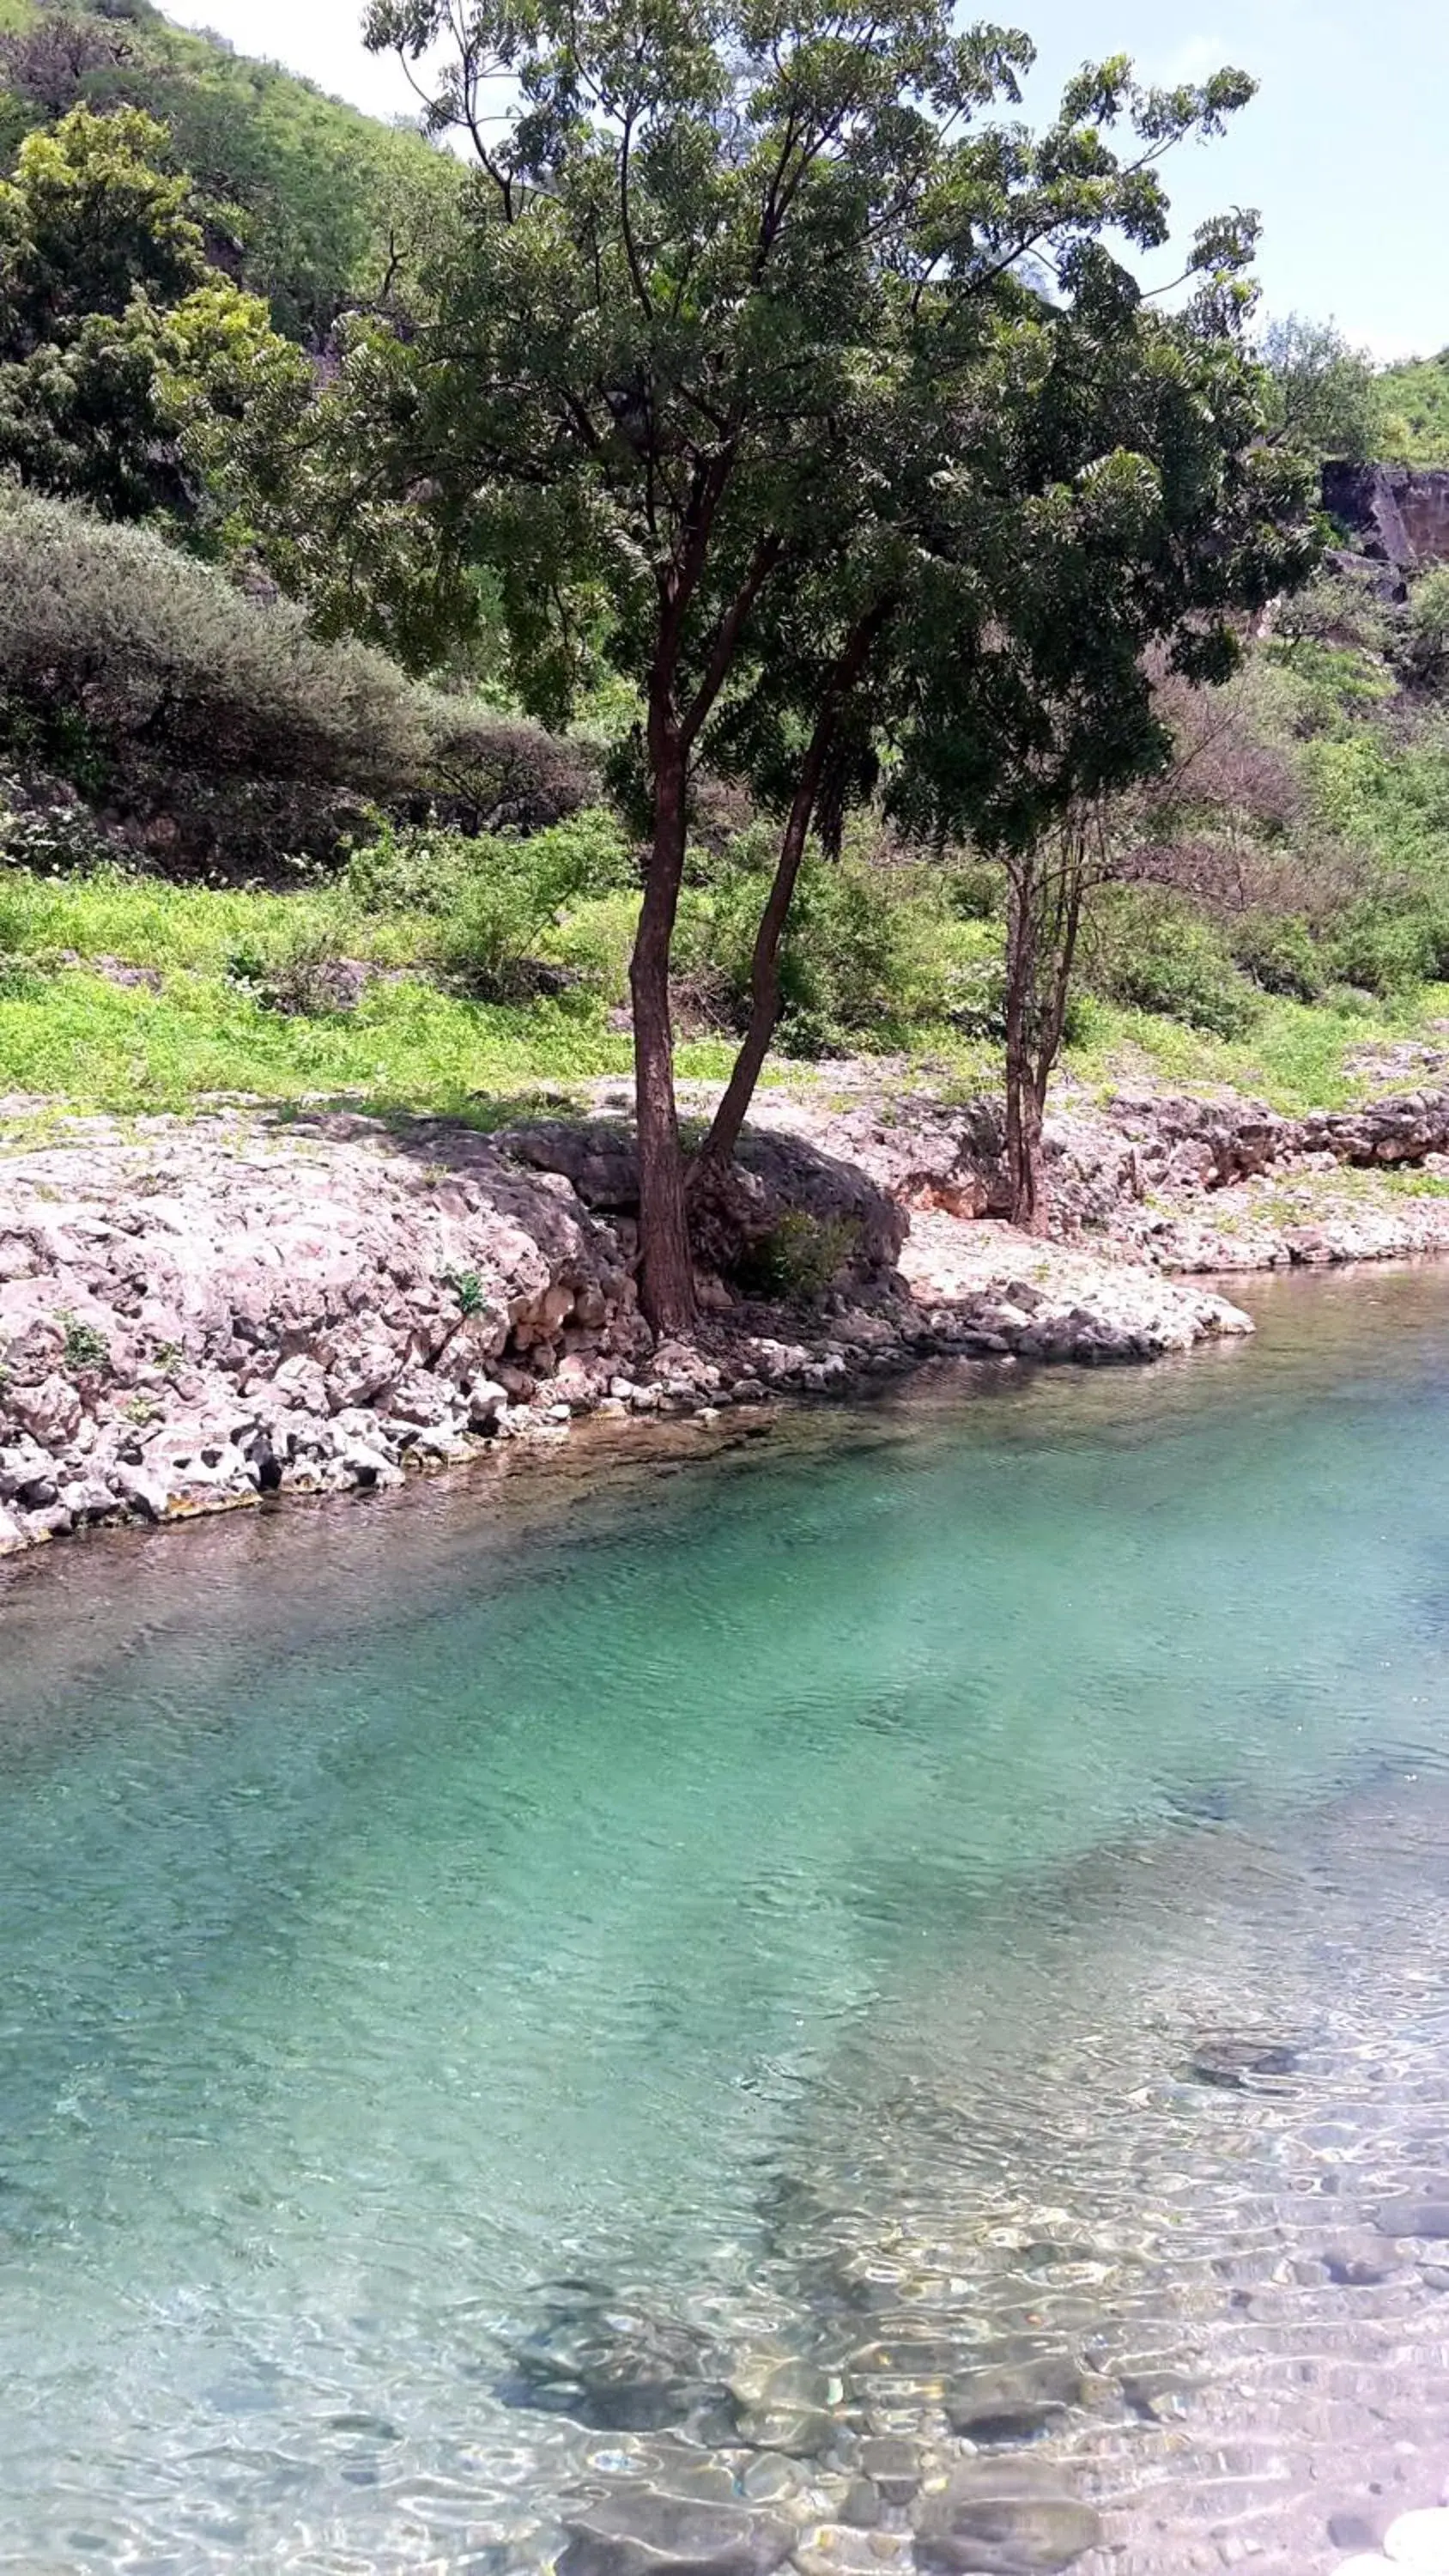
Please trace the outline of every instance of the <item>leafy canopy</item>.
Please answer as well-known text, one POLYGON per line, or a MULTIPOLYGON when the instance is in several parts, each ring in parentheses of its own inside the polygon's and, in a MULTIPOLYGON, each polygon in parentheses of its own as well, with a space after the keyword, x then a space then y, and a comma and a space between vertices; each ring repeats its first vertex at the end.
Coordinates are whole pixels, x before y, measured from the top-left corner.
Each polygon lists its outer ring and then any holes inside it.
MULTIPOLYGON (((1138 90, 1121 58, 1082 73, 1044 134, 987 115, 1015 102, 1032 50, 1025 36, 988 26, 957 34, 947 8, 920 0, 891 8, 649 5, 640 0, 446 7, 433 0, 373 0, 366 35, 421 64, 439 37, 456 41, 433 105, 434 126, 463 125, 478 158, 474 217, 433 280, 441 323, 403 360, 360 347, 339 405, 355 400, 353 453, 369 452, 368 488, 421 491, 442 553, 498 566, 522 684, 536 705, 557 713, 599 636, 615 666, 646 689, 664 651, 681 725, 700 729, 760 594, 839 554, 843 531, 892 527, 885 483, 904 464, 923 485, 984 436, 1003 382, 1030 379, 1040 297, 1022 284, 1022 263, 1035 258, 1054 293, 1072 296, 1090 248, 1109 228, 1144 248, 1165 238, 1168 212, 1156 164, 1182 134, 1215 130, 1251 86, 1238 73, 1167 92, 1138 90), (518 104, 495 132, 485 111, 501 74, 515 84, 518 104)), ((1247 235, 1245 226, 1206 231, 1190 257, 1229 296, 1247 235)))

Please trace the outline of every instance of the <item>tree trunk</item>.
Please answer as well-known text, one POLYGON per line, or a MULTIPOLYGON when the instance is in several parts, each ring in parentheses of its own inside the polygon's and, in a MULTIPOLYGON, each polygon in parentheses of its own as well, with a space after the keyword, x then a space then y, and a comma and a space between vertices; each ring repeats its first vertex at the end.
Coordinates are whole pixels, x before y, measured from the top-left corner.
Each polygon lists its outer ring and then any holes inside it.
POLYGON ((750 1016, 731 1076, 694 1167, 694 1174, 724 1167, 732 1160, 779 1016, 780 996, 779 959, 783 936, 842 707, 860 677, 874 643, 894 610, 895 598, 888 593, 857 622, 827 684, 824 702, 807 748, 782 838, 780 854, 752 952, 750 1016))
POLYGON ((1063 824, 1054 851, 1043 846, 1009 861, 1006 1017, 1006 1147, 1013 1223, 1033 1232, 1045 1231, 1048 1216, 1043 1123, 1049 1082, 1062 1045, 1089 870, 1089 826, 1078 817, 1063 824))
POLYGON ((685 854, 686 818, 686 769, 683 748, 673 742, 655 764, 654 836, 630 971, 633 1012, 639 1176, 639 1296, 645 1318, 659 1339, 690 1332, 696 1317, 694 1277, 688 1232, 674 1077, 670 979, 671 944, 685 854))
POLYGON ((1011 866, 1008 912, 1006 1017, 1006 1151, 1010 1196, 1009 1221, 1030 1231, 1039 1231, 1045 1221, 1043 1154, 1043 1102, 1039 1090, 1032 1038, 1038 1010, 1038 883, 1034 857, 1024 857, 1011 866))
POLYGON ((806 844, 818 777, 818 766, 799 785, 782 840, 780 856, 754 944, 751 969, 751 1007, 746 1030, 727 1086, 694 1167, 694 1174, 724 1167, 732 1160, 779 1015, 780 997, 779 957, 783 935, 806 844))

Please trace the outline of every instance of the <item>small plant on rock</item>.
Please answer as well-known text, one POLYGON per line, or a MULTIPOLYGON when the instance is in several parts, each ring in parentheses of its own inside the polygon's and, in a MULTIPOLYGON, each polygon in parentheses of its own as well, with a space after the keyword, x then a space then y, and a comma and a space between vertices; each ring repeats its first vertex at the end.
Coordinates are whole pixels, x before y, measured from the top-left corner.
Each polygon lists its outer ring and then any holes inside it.
POLYGON ((767 1299, 814 1299, 832 1284, 856 1249, 860 1230, 854 1220, 841 1218, 820 1219, 803 1210, 787 1210, 767 1231, 750 1244, 737 1267, 738 1282, 748 1293, 767 1299))
POLYGON ((449 1271, 443 1274, 441 1284, 452 1293, 458 1304, 460 1321, 470 1320, 482 1313, 486 1302, 481 1280, 477 1272, 472 1269, 460 1272, 449 1271))
POLYGON ((78 1371, 109 1370, 111 1355, 108 1343, 100 1332, 68 1312, 62 1311, 59 1318, 64 1331, 64 1358, 68 1367, 78 1371))

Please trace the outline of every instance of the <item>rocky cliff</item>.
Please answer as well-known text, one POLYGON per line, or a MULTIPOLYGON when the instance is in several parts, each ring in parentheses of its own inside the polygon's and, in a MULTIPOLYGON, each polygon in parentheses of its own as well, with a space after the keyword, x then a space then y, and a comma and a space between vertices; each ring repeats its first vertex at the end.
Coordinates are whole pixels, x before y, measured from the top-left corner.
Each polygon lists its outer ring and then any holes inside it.
POLYGON ((1395 464, 1331 461, 1322 468, 1322 498, 1325 511, 1352 532, 1360 552, 1371 561, 1385 565, 1400 583, 1429 566, 1449 561, 1449 471, 1395 464))

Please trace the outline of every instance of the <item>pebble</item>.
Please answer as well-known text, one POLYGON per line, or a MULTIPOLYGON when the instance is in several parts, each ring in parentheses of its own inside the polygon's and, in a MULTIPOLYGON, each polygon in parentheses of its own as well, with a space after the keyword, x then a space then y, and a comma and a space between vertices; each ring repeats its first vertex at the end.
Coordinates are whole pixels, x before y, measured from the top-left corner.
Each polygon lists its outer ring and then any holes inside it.
POLYGON ((1399 2516, 1389 2525, 1383 2540, 1383 2556, 1395 2565, 1416 2571, 1418 2576, 1449 2576, 1449 2509, 1441 2507, 1411 2511, 1399 2516))

